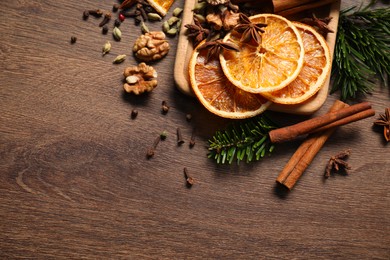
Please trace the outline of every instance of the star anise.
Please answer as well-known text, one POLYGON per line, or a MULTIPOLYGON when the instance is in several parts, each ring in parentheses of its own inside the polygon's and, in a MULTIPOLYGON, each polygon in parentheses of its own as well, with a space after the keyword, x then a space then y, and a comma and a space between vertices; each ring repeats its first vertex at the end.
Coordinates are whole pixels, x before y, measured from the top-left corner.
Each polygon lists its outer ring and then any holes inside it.
POLYGON ((384 127, 384 136, 386 141, 389 142, 390 140, 390 107, 385 109, 385 113, 384 114, 380 114, 380 118, 375 121, 374 122, 375 125, 382 126, 384 127))
POLYGON ((186 24, 185 27, 187 28, 188 36, 194 39, 194 44, 195 46, 199 44, 202 40, 206 39, 210 34, 210 30, 202 27, 202 26, 199 20, 195 17, 194 18, 194 24, 186 24))
POLYGON ((317 18, 315 14, 313 12, 312 17, 313 18, 303 18, 300 22, 304 23, 308 25, 312 26, 317 29, 318 32, 324 36, 325 36, 329 33, 333 33, 335 32, 331 29, 330 29, 328 25, 329 23, 332 19, 332 17, 321 18, 317 18))
POLYGON ((221 40, 217 40, 213 41, 210 41, 205 43, 200 47, 197 50, 208 49, 208 52, 206 56, 205 64, 206 64, 213 58, 218 57, 218 56, 222 50, 237 51, 239 51, 239 47, 231 43, 225 42, 224 42, 221 40))
POLYGON ((348 169, 349 171, 351 168, 345 160, 350 154, 350 150, 346 150, 346 151, 338 153, 337 155, 333 156, 329 159, 328 165, 327 165, 324 177, 327 178, 331 176, 332 169, 338 172, 342 169, 346 173, 348 173, 348 169))
POLYGON ((260 28, 265 27, 268 25, 261 23, 253 23, 245 14, 241 13, 240 14, 240 23, 234 28, 237 32, 242 33, 242 35, 240 41, 246 43, 250 42, 252 39, 259 45, 261 44, 262 38, 260 33, 264 33, 263 29, 260 28))

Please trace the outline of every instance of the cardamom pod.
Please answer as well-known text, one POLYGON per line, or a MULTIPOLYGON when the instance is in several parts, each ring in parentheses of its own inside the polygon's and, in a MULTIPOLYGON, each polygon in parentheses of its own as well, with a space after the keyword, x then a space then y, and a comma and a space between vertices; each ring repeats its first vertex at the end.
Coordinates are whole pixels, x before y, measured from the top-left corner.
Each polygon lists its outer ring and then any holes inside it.
POLYGON ((114 39, 118 41, 120 41, 122 36, 122 34, 119 28, 118 27, 114 27, 113 32, 112 31, 114 39))
POLYGON ((175 36, 176 35, 178 30, 176 29, 178 28, 172 28, 166 32, 168 36, 175 36))
POLYGON ((162 26, 163 32, 166 33, 170 30, 170 26, 168 22, 169 21, 165 21, 162 26))
POLYGON ((141 30, 143 34, 149 33, 150 31, 146 24, 143 22, 141 22, 141 30))
POLYGON ((174 9, 172 14, 174 17, 178 17, 182 14, 183 10, 183 9, 178 7, 174 9))
POLYGON ((122 54, 124 55, 119 55, 114 59, 113 63, 116 64, 122 63, 126 58, 126 55, 122 54))
POLYGON ((195 13, 199 13, 203 11, 206 7, 208 5, 207 2, 197 2, 199 3, 195 4, 194 9, 192 11, 195 13))
POLYGON ((108 40, 104 45, 102 49, 103 56, 108 53, 110 52, 111 48, 111 44, 108 40))
POLYGON ((195 13, 194 16, 200 23, 205 23, 206 22, 206 18, 202 15, 195 13))
POLYGON ((171 26, 179 21, 180 19, 174 16, 172 17, 167 20, 169 25, 171 26))
POLYGON ((147 16, 148 16, 148 20, 151 21, 161 21, 162 19, 162 18, 159 14, 155 13, 148 13, 147 16))

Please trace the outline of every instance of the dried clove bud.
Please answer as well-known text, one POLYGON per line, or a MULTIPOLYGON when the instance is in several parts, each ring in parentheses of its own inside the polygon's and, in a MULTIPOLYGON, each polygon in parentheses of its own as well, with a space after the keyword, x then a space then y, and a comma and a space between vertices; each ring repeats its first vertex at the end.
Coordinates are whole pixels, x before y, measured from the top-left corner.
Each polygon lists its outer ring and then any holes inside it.
POLYGON ((114 4, 112 8, 112 10, 114 13, 118 11, 119 9, 119 4, 114 4))
POLYGON ((186 167, 184 167, 183 172, 184 172, 184 176, 186 180, 186 184, 188 188, 191 188, 194 183, 195 183, 193 178, 188 174, 188 171, 186 167))
POLYGON ((88 12, 89 14, 94 16, 98 18, 102 16, 103 15, 103 11, 99 9, 95 9, 97 10, 88 10, 88 12))
POLYGON ((119 19, 115 19, 114 23, 114 27, 119 27, 121 25, 121 21, 119 19))
POLYGON ((189 147, 192 148, 195 146, 195 130, 194 128, 191 135, 190 144, 189 142, 189 147))
POLYGON ((146 155, 148 159, 149 159, 154 156, 155 152, 155 150, 161 139, 160 135, 159 137, 158 135, 154 142, 152 146, 152 147, 149 148, 146 155))
POLYGON ((102 34, 105 34, 103 35, 107 34, 109 29, 107 25, 104 25, 102 28, 102 34))
POLYGON ((87 10, 86 9, 83 13, 83 19, 86 20, 88 19, 89 15, 89 11, 87 10))
POLYGON ((179 146, 183 144, 184 142, 184 141, 182 137, 181 129, 178 127, 177 130, 177 143, 179 146))
POLYGON ((106 13, 104 16, 103 20, 99 23, 99 27, 103 27, 105 25, 110 21, 111 17, 111 13, 106 13))
POLYGON ((162 108, 162 113, 165 114, 167 114, 169 110, 170 107, 168 106, 166 101, 164 101, 166 100, 162 101, 162 106, 161 110, 162 108))
POLYGON ((134 108, 131 112, 131 118, 134 119, 138 116, 138 111, 135 109, 134 108))
POLYGON ((70 41, 72 45, 73 44, 76 43, 77 39, 77 37, 73 36, 72 36, 70 41))

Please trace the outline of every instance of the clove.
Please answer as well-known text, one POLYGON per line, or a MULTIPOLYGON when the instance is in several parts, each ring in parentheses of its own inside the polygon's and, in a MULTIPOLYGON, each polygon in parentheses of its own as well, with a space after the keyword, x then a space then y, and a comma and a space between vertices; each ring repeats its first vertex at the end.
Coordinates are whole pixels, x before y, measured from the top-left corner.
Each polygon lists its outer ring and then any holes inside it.
POLYGON ((189 146, 191 148, 193 148, 195 145, 195 127, 192 132, 190 141, 189 146))
POLYGON ((111 17, 111 13, 106 13, 104 16, 103 20, 100 22, 99 27, 103 27, 105 25, 110 21, 111 17))
POLYGON ((162 113, 165 114, 167 114, 169 110, 169 106, 168 106, 166 101, 164 101, 166 100, 162 101, 162 106, 161 110, 162 108, 162 113))
POLYGON ((181 130, 178 126, 177 131, 177 143, 178 145, 182 145, 184 142, 181 131, 181 130))
POLYGON ((157 146, 159 143, 161 139, 160 135, 158 136, 157 136, 152 146, 153 147, 151 147, 147 150, 147 154, 146 155, 148 159, 149 159, 154 156, 156 148, 157 148, 157 146))
POLYGON ((89 10, 87 11, 89 15, 92 15, 98 18, 102 16, 103 15, 103 11, 99 9, 95 9, 97 10, 89 10))
POLYGON ((194 179, 188 174, 188 171, 186 167, 184 167, 183 172, 184 172, 184 176, 186 180, 186 184, 188 188, 191 188, 194 183, 194 179))

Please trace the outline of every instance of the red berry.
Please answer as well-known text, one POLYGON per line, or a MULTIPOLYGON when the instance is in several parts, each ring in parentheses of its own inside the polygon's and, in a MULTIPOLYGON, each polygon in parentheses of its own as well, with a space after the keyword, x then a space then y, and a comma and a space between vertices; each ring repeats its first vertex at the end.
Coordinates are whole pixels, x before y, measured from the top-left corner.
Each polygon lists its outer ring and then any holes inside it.
POLYGON ((120 15, 119 13, 119 19, 122 23, 125 19, 125 16, 121 13, 120 15))

